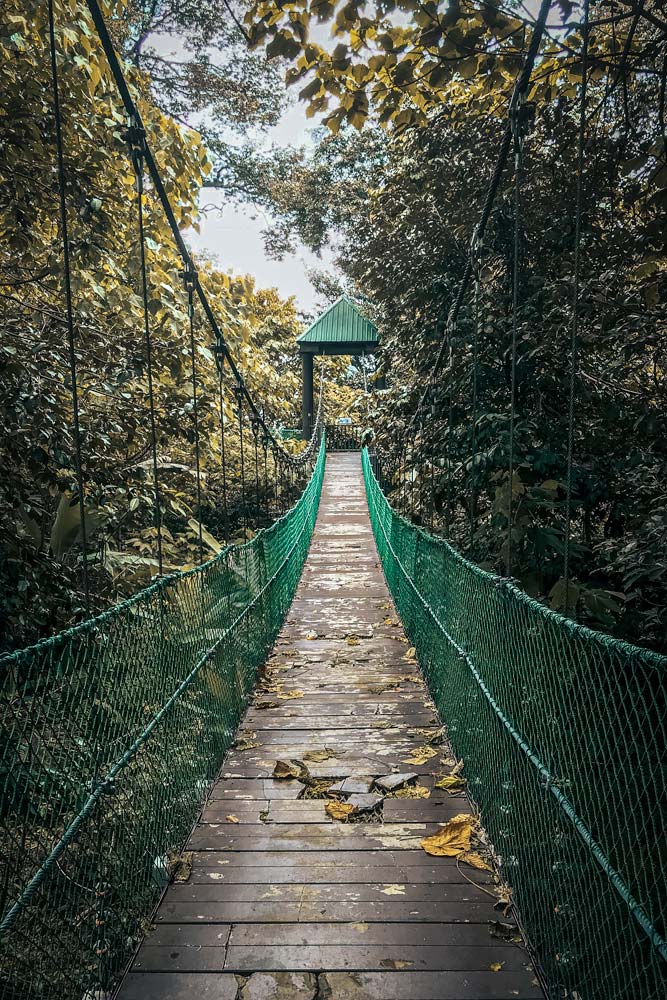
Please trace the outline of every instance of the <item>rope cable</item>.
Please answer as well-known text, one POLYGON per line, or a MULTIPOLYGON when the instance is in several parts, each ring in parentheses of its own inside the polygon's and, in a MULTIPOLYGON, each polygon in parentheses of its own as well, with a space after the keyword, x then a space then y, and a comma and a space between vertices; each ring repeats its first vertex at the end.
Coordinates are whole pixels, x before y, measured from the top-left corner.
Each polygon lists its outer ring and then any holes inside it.
MULTIPOLYGON (((563 574, 565 586, 565 614, 568 615, 571 545, 574 442, 575 422, 575 397, 578 357, 581 257, 581 232, 583 193, 583 178, 585 151, 587 82, 589 37, 589 1, 584 0, 584 19, 582 33, 582 72, 578 136, 575 214, 575 242, 574 249, 572 314, 570 340, 570 367, 568 393, 568 422, 564 562, 563 574)), ((573 610, 576 614, 576 601, 573 610)))
POLYGON ((144 341, 149 407, 149 424, 151 459, 153 478, 154 522, 156 530, 156 539, 159 576, 163 575, 162 517, 161 504, 161 494, 158 471, 156 419, 152 359, 152 346, 150 322, 145 244, 145 234, 143 201, 144 193, 143 170, 145 149, 143 128, 135 122, 131 123, 124 136, 129 145, 136 178, 138 232, 140 260, 140 276, 143 311, 144 341))
POLYGON ((55 129, 60 221, 62 240, 63 266, 63 283, 66 307, 69 369, 70 373, 75 453, 75 469, 80 517, 81 543, 83 556, 82 573, 86 618, 90 617, 90 591, 88 557, 88 544, 82 456, 82 441, 77 379, 77 361, 76 357, 70 258, 67 214, 63 135, 58 75, 54 9, 53 0, 48 0, 48 11, 53 112, 55 129))
POLYGON ((189 343, 191 367, 193 411, 193 423, 196 485, 199 561, 200 566, 204 561, 202 510, 201 471, 197 382, 196 350, 194 326, 194 290, 197 282, 196 271, 183 270, 182 275, 187 293, 188 299, 189 343))
MULTIPOLYGON (((447 332, 454 330, 473 271, 473 263, 478 248, 484 237, 512 145, 513 133, 512 122, 520 105, 524 102, 551 5, 551 0, 541 0, 540 6, 523 66, 517 80, 509 103, 507 123, 502 138, 480 217, 471 237, 463 273, 447 318, 447 326, 431 374, 433 379, 439 370, 445 355, 447 344, 447 332)), ((419 400, 418 410, 424 405, 426 393, 419 400)), ((411 422, 416 418, 414 413, 411 422)))

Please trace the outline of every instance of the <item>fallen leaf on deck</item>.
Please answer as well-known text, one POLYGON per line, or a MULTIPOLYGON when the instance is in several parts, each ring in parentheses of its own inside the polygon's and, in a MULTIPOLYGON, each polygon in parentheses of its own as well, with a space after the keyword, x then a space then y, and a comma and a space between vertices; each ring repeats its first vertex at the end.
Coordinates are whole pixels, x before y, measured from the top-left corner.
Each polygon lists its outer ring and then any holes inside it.
POLYGON ((325 805, 325 810, 332 819, 343 821, 347 819, 355 811, 355 807, 351 804, 346 802, 330 801, 325 805))
POLYGON ((226 816, 226 820, 231 823, 238 824, 239 820, 237 816, 236 816, 232 814, 226 816))
POLYGON ((434 788, 446 790, 451 794, 461 791, 465 788, 466 783, 466 779, 465 779, 453 774, 447 774, 434 783, 434 788))
POLYGON ((260 701, 255 704, 255 708, 259 710, 264 710, 271 709, 279 707, 279 702, 275 701, 260 701))
POLYGON ((322 762, 329 759, 334 758, 337 756, 335 749, 326 747, 324 749, 320 750, 309 751, 303 754, 303 760, 314 762, 322 762))
POLYGON ((382 889, 381 892, 386 895, 405 895, 405 885, 397 884, 389 884, 382 889))
POLYGON ((470 851, 459 855, 457 860, 462 861, 471 866, 483 871, 493 872, 492 868, 478 852, 470 851))
POLYGON ((281 760, 277 760, 273 770, 273 777, 277 779, 287 779, 298 778, 301 773, 301 768, 294 763, 281 760))
POLYGON ((396 959, 388 959, 380 960, 379 965, 383 968, 394 969, 398 970, 412 967, 415 964, 411 961, 396 959))
POLYGON ((360 933, 364 933, 368 931, 370 925, 366 922, 357 922, 350 925, 352 929, 360 933))
POLYGON ((403 760, 402 762, 406 764, 419 765, 426 763, 430 759, 438 755, 437 753, 433 748, 426 746, 416 748, 411 752, 410 757, 403 760))
POLYGON ((250 739, 247 739, 236 742, 234 745, 234 749, 241 752, 246 751, 250 749, 259 747, 261 745, 258 741, 250 739))
POLYGON ((414 646, 408 648, 405 653, 402 659, 406 661, 413 660, 416 658, 416 649, 414 646))
POLYGON ((489 967, 492 972, 499 972, 502 970, 503 966, 506 963, 494 962, 496 963, 492 963, 489 967))
POLYGON ((304 692, 298 689, 294 689, 283 693, 278 693, 277 697, 282 700, 288 700, 293 699, 300 698, 304 696, 304 692))
POLYGON ((383 620, 383 624, 386 626, 396 627, 400 625, 399 621, 390 617, 388 617, 383 620))
POLYGON ((359 645, 359 639, 355 636, 351 635, 346 637, 346 641, 347 645, 351 646, 355 646, 359 645))
POLYGON ((193 862, 193 852, 186 851, 179 854, 175 852, 170 852, 167 856, 168 871, 173 881, 179 883, 187 882, 191 874, 193 862))
POLYGON ((430 790, 424 786, 418 785, 413 785, 400 788, 389 794, 388 798, 411 799, 426 799, 430 797, 430 790))
POLYGON ((476 824, 475 818, 467 814, 459 814, 452 819, 436 834, 421 841, 421 845, 427 854, 435 856, 446 856, 455 857, 470 850, 472 832, 476 824))
POLYGON ((517 926, 512 924, 499 921, 489 921, 489 932, 492 937, 500 939, 504 941, 520 943, 521 939, 517 926))
POLYGON ((305 638, 308 640, 315 640, 319 637, 318 636, 317 632, 311 630, 306 634, 305 638))

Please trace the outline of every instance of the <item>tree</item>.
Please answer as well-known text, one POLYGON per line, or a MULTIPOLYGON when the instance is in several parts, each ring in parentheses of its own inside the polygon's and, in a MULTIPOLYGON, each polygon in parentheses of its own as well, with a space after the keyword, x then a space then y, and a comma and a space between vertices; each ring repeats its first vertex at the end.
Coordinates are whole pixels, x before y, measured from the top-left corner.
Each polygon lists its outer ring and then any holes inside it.
MULTIPOLYGON (((3 301, 0 424, 3 475, 0 487, 3 645, 20 645, 70 623, 84 614, 80 577, 82 557, 66 315, 63 294, 63 244, 58 212, 58 187, 46 7, 37 0, 9 0, 2 14, 9 29, 0 33, 1 143, 5 156, 0 184, 0 297, 3 301)), ((148 357, 145 343, 136 179, 124 134, 127 120, 88 14, 59 1, 55 7, 74 318, 74 332, 93 611, 143 584, 156 572, 156 531, 148 405, 148 357)), ((166 570, 190 565, 198 559, 198 522, 202 520, 215 540, 238 534, 238 415, 227 368, 223 382, 229 524, 222 515, 219 390, 212 334, 199 309, 194 310, 202 501, 197 503, 194 445, 194 397, 187 303, 172 235, 155 194, 146 180, 144 207, 149 322, 166 570)), ((292 344, 301 327, 293 302, 256 288, 252 278, 227 276, 201 261, 199 275, 229 347, 253 393, 266 409, 267 422, 296 423, 300 385, 292 344)), ((198 193, 212 167, 200 135, 174 121, 152 102, 145 73, 125 67, 179 225, 184 230, 196 226, 198 193)), ((252 428, 246 423, 246 443, 252 448, 252 428)), ((253 512, 250 525, 261 523, 260 512, 253 512)))

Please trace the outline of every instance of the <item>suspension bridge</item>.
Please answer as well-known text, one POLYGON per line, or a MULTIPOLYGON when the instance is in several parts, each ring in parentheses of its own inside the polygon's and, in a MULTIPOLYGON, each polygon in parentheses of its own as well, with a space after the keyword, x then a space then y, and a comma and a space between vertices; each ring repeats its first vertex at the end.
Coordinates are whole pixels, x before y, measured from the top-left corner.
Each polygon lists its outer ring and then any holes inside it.
MULTIPOLYGON (((151 584, 96 615, 91 587, 85 455, 80 406, 60 52, 63 36, 50 0, 47 24, 75 461, 85 614, 80 624, 1 658, 2 873, 0 894, 1 1000, 140 1000, 299 998, 306 1000, 511 1000, 660 1000, 667 990, 666 891, 664 836, 667 658, 592 630, 528 597, 512 580, 511 488, 506 576, 488 573, 424 526, 428 504, 415 489, 409 449, 388 456, 355 428, 326 428, 322 375, 314 405, 313 355, 370 351, 376 331, 359 316, 340 334, 332 317, 300 341, 304 374, 303 445, 284 442, 235 361, 182 235, 157 162, 97 1, 86 4, 130 123, 122 136, 134 171, 156 566, 151 584), (195 324, 205 325, 215 350, 224 538, 241 537, 206 559, 207 531, 197 520, 198 564, 184 571, 170 571, 163 548, 167 530, 162 499, 146 212, 160 210, 167 218, 182 265, 180 289, 188 322, 197 511, 201 510, 201 360, 195 348, 195 324)), ((477 300, 484 233, 508 158, 514 152, 518 227, 522 144, 529 113, 525 102, 549 5, 542 3, 514 92, 503 142, 433 370, 405 436, 422 431, 471 283, 477 300)), ((570 434, 565 575, 567 593, 572 494, 570 434)), ((571 347, 574 394, 577 351, 577 270, 571 347)), ((516 463, 511 412, 509 481, 516 463)), ((517 330, 514 324, 512 394, 514 403, 517 330)))

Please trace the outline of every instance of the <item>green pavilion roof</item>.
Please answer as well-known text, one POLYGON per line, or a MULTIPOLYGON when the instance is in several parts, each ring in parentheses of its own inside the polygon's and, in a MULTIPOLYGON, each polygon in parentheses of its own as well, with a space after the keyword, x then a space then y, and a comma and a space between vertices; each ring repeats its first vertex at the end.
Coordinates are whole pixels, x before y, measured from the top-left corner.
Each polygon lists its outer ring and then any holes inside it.
POLYGON ((377 328, 363 316, 347 296, 343 295, 326 310, 304 333, 297 338, 297 342, 302 345, 313 344, 331 345, 338 344, 363 344, 370 347, 378 342, 377 328))

